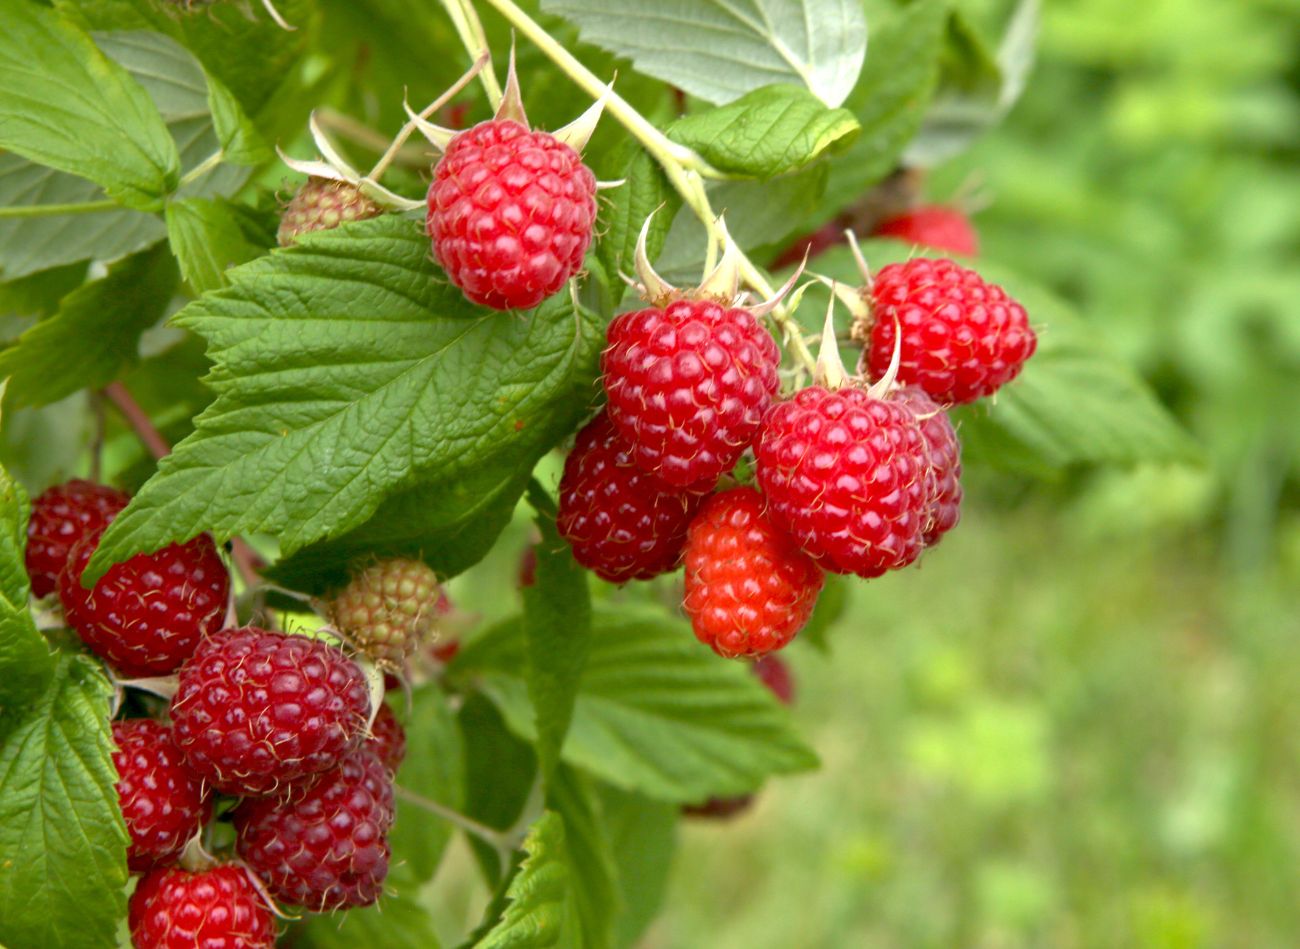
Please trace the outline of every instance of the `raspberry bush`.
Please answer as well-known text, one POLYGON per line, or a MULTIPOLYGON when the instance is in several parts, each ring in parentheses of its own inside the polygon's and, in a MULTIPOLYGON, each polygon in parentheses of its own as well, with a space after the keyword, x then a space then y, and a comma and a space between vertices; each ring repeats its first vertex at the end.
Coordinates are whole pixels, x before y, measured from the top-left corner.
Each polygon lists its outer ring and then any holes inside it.
POLYGON ((123 933, 138 947, 431 945, 452 928, 429 893, 453 833, 472 841, 486 916, 461 928, 466 946, 631 946, 657 908, 680 814, 737 810, 770 778, 814 769, 818 758, 790 717, 790 667, 826 639, 846 588, 921 560, 1000 470, 1039 475, 1081 464, 1182 458, 1187 442, 1151 395, 1066 306, 1005 260, 948 261, 977 249, 968 220, 918 210, 925 171, 995 124, 1023 84, 1030 30, 1012 31, 1012 57, 992 64, 945 0, 865 4, 883 19, 869 55, 860 0, 767 0, 716 46, 702 38, 731 5, 703 0, 666 24, 648 4, 453 0, 401 10, 383 2, 0 1, 0 309, 9 343, 0 353, 0 942, 9 948, 114 946, 123 933), (985 472, 964 497, 963 469, 985 472))

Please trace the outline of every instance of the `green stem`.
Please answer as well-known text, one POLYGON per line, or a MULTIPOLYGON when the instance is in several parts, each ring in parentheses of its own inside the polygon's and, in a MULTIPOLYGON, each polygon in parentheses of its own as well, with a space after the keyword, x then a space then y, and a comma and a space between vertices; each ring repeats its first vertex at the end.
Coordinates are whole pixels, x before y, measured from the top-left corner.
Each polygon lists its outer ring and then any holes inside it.
MULTIPOLYGON (((483 27, 470 0, 441 0, 442 4, 452 21, 458 35, 473 61, 490 53, 483 27)), ((503 92, 490 64, 479 72, 479 78, 489 102, 490 107, 495 111, 501 102, 503 92)))
POLYGON ((182 177, 178 187, 183 187, 195 181, 220 164, 223 158, 223 152, 219 150, 209 156, 182 177))
POLYGON ((57 204, 46 204, 0 207, 0 218, 20 218, 65 215, 100 213, 121 209, 122 206, 110 200, 88 202, 57 204))
MULTIPOLYGON (((670 183, 705 226, 711 245, 709 257, 718 244, 719 231, 702 178, 725 178, 693 150, 669 139, 633 106, 607 86, 511 0, 483 0, 536 45, 579 86, 594 98, 606 97, 606 110, 658 161, 670 183)), ((777 306, 771 313, 772 320, 780 328, 785 342, 799 363, 811 372, 816 362, 803 339, 802 330, 784 306, 777 306)), ((742 251, 739 255, 740 274, 745 283, 765 298, 770 298, 775 292, 769 281, 742 251)))
POLYGON ((500 832, 434 800, 429 799, 400 785, 393 785, 396 796, 433 815, 447 821, 465 832, 482 840, 494 849, 500 858, 503 869, 509 864, 509 858, 515 847, 510 838, 509 832, 500 832))

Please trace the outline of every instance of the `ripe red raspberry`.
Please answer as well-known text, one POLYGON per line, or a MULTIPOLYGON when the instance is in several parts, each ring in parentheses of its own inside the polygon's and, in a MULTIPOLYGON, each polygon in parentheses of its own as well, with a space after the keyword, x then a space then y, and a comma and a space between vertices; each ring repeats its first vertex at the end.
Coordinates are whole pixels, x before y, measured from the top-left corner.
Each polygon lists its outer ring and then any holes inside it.
POLYGON ((132 871, 142 871, 159 862, 168 862, 179 855, 188 841, 210 817, 211 807, 202 783, 185 765, 183 756, 174 743, 171 728, 149 719, 134 719, 112 723, 113 762, 119 776, 116 786, 120 805, 131 840, 128 852, 128 865, 132 871))
POLYGON ((58 577, 66 563, 71 549, 84 534, 101 532, 128 503, 129 495, 110 487, 78 479, 48 488, 33 501, 28 525, 25 561, 33 595, 39 598, 47 596, 56 590, 58 577))
POLYGON ((978 236, 968 217, 959 209, 946 206, 922 206, 889 217, 878 223, 872 232, 872 236, 895 239, 904 242, 954 254, 969 256, 977 256, 979 248, 978 236))
POLYGON ((850 387, 834 390, 812 385, 769 409, 756 449, 758 481, 768 501, 768 515, 825 569, 870 578, 912 563, 920 553, 933 482, 928 473, 927 447, 915 416, 907 406, 894 399, 876 399, 863 389, 850 387))
POLYGON ((608 396, 608 414, 632 452, 634 462, 671 486, 709 490, 725 472, 731 469, 756 436, 762 417, 777 390, 780 353, 772 337, 747 309, 726 307, 714 301, 681 299, 662 307, 651 307, 616 317, 607 328, 608 345, 602 356, 603 385, 608 396))
POLYGON ((220 630, 225 615, 230 584, 228 571, 211 538, 206 533, 183 544, 174 544, 150 554, 140 554, 112 567, 89 591, 80 584, 83 570, 98 546, 100 533, 85 535, 71 550, 68 561, 57 585, 66 620, 90 649, 127 677, 169 675, 192 654, 202 638, 220 630))
POLYGON ((685 590, 683 604, 697 638, 723 657, 760 656, 784 647, 808 621, 824 581, 822 570, 764 515, 765 500, 754 488, 740 487, 713 496, 691 523, 685 548, 685 590))
POLYGON ((897 378, 901 385, 917 384, 942 405, 962 404, 989 395, 1017 376, 1036 348, 1036 338, 1022 306, 997 286, 986 282, 976 273, 948 260, 920 258, 884 267, 873 279, 869 292, 871 328, 857 327, 854 332, 867 343, 860 370, 878 380, 889 368, 895 344, 895 321, 901 327, 900 362, 897 378))
POLYGON ((575 446, 566 461, 560 484, 557 525, 561 535, 571 544, 576 561, 610 582, 621 583, 634 579, 647 579, 677 567, 689 522, 704 500, 701 495, 672 489, 631 462, 630 453, 604 411, 579 431, 575 446))
MULTIPOLYGON (((793 679, 787 664, 777 655, 769 655, 753 660, 751 670, 776 696, 784 704, 791 704, 794 692, 793 679)), ((754 793, 727 797, 712 797, 702 803, 682 806, 683 816, 706 819, 723 819, 732 817, 749 809, 755 801, 754 793)))
POLYGON ((129 901, 129 924, 134 949, 273 949, 276 939, 275 918, 246 869, 234 865, 223 865, 196 873, 175 867, 153 870, 141 879, 129 901))
POLYGON ((923 541, 927 547, 936 544, 942 535, 956 526, 960 517, 960 503, 962 499, 960 445, 955 431, 947 414, 918 387, 910 386, 899 391, 894 397, 910 408, 918 420, 927 445, 930 468, 932 473, 931 500, 924 526, 923 541))
POLYGON ((421 644, 432 635, 439 612, 440 587, 435 572, 422 561, 409 558, 389 558, 374 562, 355 573, 350 582, 331 599, 328 605, 329 617, 334 626, 362 651, 377 662, 400 669, 421 644))
POLYGON ((237 853, 266 883, 275 897, 316 912, 375 903, 387 874, 390 852, 386 837, 395 815, 391 774, 373 751, 363 748, 345 757, 336 768, 316 778, 304 792, 290 800, 270 797, 246 801, 233 811, 237 853))
POLYGON ((292 246, 303 233, 335 228, 344 223, 376 217, 383 213, 383 208, 360 192, 356 186, 346 182, 311 176, 298 190, 285 208, 277 232, 277 242, 282 247, 292 246))
POLYGON ((427 231, 432 240, 434 255, 449 277, 471 301, 496 309, 524 309, 536 306, 578 272, 591 239, 596 212, 596 179, 575 150, 546 132, 532 131, 510 119, 484 121, 452 139, 437 166, 428 193, 427 231))
POLYGON ((396 773, 406 754, 406 735, 403 727, 387 704, 382 704, 372 724, 370 736, 364 745, 374 752, 392 773, 396 773))
POLYGON ((193 770, 223 793, 254 795, 272 793, 289 781, 330 768, 363 740, 370 704, 366 681, 360 669, 340 650, 321 641, 248 627, 223 631, 205 641, 179 672, 179 688, 170 705, 175 739, 193 770))

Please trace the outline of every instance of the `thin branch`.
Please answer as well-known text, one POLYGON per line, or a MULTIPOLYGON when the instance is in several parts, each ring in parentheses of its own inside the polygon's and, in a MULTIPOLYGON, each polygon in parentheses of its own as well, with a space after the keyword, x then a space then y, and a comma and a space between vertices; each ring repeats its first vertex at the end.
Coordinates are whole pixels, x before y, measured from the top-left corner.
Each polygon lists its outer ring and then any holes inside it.
POLYGON ((396 796, 451 823, 463 831, 482 840, 494 849, 500 860, 503 868, 508 866, 510 856, 515 848, 511 835, 514 828, 506 832, 500 832, 434 800, 427 798, 400 785, 393 785, 396 796))
POLYGON ((0 218, 19 218, 64 215, 100 213, 122 209, 122 205, 110 200, 56 204, 43 204, 0 207, 0 218))

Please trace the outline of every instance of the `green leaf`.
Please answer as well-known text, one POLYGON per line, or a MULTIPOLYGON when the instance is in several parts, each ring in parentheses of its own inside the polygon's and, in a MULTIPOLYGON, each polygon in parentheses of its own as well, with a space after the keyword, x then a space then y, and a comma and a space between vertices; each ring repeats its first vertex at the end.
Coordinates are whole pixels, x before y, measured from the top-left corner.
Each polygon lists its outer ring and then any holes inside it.
POLYGON ((212 117, 215 133, 223 153, 223 161, 243 165, 255 165, 272 158, 272 152, 231 92, 218 79, 206 74, 208 89, 208 109, 212 117))
MULTIPOLYGON (((717 794, 741 794, 756 789, 768 775, 815 768, 816 756, 794 735, 787 712, 741 664, 721 663, 698 644, 685 624, 642 609, 616 613, 598 610, 594 616, 591 652, 580 686, 562 758, 614 785, 665 800, 692 802, 717 794)), ((452 672, 473 682, 499 706, 510 728, 530 741, 535 738, 534 716, 522 676, 525 646, 520 619, 503 623, 461 653, 452 672)))
POLYGON ((163 244, 151 250, 128 258, 111 268, 107 277, 88 283, 64 297, 57 313, 31 327, 14 345, 0 352, 0 378, 9 377, 8 401, 12 405, 47 405, 83 388, 95 388, 112 381, 124 366, 136 360, 139 335, 161 318, 176 286, 177 274, 173 260, 163 244))
POLYGON ((919 127, 938 78, 938 59, 949 0, 919 0, 873 26, 872 48, 859 80, 845 104, 861 124, 862 132, 845 152, 832 160, 829 181, 820 219, 829 219, 896 168, 900 156, 919 127))
POLYGON ((634 947, 659 910, 666 891, 676 842, 675 835, 680 809, 678 805, 658 801, 601 784, 598 789, 604 833, 615 862, 623 910, 616 919, 615 945, 634 947))
POLYGON ((557 774, 547 797, 548 806, 560 814, 564 820, 566 847, 570 860, 570 896, 577 916, 581 922, 579 937, 565 942, 584 949, 608 949, 614 945, 614 921, 621 912, 621 896, 617 884, 617 869, 601 811, 601 805, 589 780, 572 768, 562 767, 557 774))
POLYGON ((226 269, 255 258, 264 250, 255 246, 246 239, 237 218, 227 204, 217 200, 202 198, 188 198, 169 202, 166 209, 166 220, 171 247, 186 280, 197 294, 227 286, 226 269))
POLYGON ((29 607, 30 587, 24 563, 27 522, 30 508, 25 489, 0 467, 0 739, 14 725, 16 712, 35 700, 46 689, 53 672, 53 659, 45 641, 35 626, 29 607))
POLYGON ((285 942, 301 949, 356 949, 360 947, 382 947, 386 949, 438 949, 439 943, 435 922, 431 913, 420 899, 420 885, 408 866, 394 859, 379 904, 367 907, 350 909, 344 913, 309 914, 291 930, 291 935, 285 942))
POLYGON ((566 843, 564 820, 557 813, 547 812, 533 825, 523 846, 528 855, 508 888, 507 896, 510 901, 501 919, 476 945, 482 949, 540 949, 561 945, 562 937, 577 925, 576 913, 570 903, 571 863, 566 843))
POLYGON ((62 297, 81 285, 85 280, 88 267, 85 261, 78 262, 44 270, 0 284, 0 316, 16 316, 47 317, 55 312, 62 297))
POLYGON ((633 0, 541 0, 543 10, 568 18, 579 27, 582 39, 632 60, 640 72, 660 78, 703 100, 719 104, 729 102, 754 89, 776 82, 799 82, 829 106, 839 106, 852 89, 862 65, 868 34, 860 0, 668 0, 651 4, 633 0))
POLYGON ((559 760, 560 750, 571 721, 578 685, 591 648, 591 601, 586 571, 574 560, 570 547, 559 535, 555 520, 555 502, 535 480, 529 487, 529 499, 537 513, 536 523, 542 540, 533 548, 536 558, 535 582, 524 589, 524 630, 527 643, 526 683, 536 717, 537 753, 544 776, 549 781, 559 760))
POLYGON ((848 604, 849 591, 848 586, 850 581, 842 575, 827 573, 824 580, 824 586, 818 597, 812 616, 798 635, 799 640, 827 654, 830 650, 827 635, 830 628, 843 616, 848 604))
POLYGON ((734 176, 767 179, 803 168, 826 153, 844 150, 861 131, 858 122, 847 109, 830 109, 802 86, 770 85, 753 91, 727 105, 686 116, 667 129, 669 137, 694 149, 718 170, 734 176))
MULTIPOLYGON (((521 814, 530 795, 537 770, 536 758, 532 748, 508 731, 496 707, 482 695, 470 693, 460 711, 458 721, 463 737, 466 764, 464 804, 467 815, 497 830, 505 830, 513 826, 521 814)), ((479 838, 470 838, 471 846, 490 885, 497 885, 509 868, 499 866, 497 854, 479 838)))
POLYGON ((659 256, 670 226, 681 203, 681 198, 669 182, 659 164, 644 150, 635 148, 622 176, 624 184, 617 188, 603 193, 608 202, 602 211, 600 221, 603 233, 596 246, 596 254, 610 277, 611 287, 615 295, 614 306, 620 301, 628 288, 619 275, 633 276, 635 246, 646 219, 654 215, 647 237, 647 254, 652 262, 659 256))
POLYGON ((126 831, 118 805, 109 726, 111 687, 96 664, 80 656, 62 656, 49 685, 0 745, 0 888, 0 943, 11 949, 73 949, 116 946, 117 926, 126 913, 126 831))
POLYGON ((218 396, 105 535, 86 575, 92 581, 115 561, 209 530, 222 539, 244 532, 271 532, 287 554, 317 540, 339 536, 367 521, 386 497, 419 482, 451 484, 483 468, 527 469, 574 426, 587 409, 602 332, 595 319, 560 293, 529 314, 490 312, 471 306, 431 262, 422 222, 392 215, 309 235, 293 248, 230 270, 231 287, 188 305, 175 321, 206 339, 214 366, 208 381, 218 396))
MULTIPOLYGON (((445 694, 437 684, 429 682, 413 690, 409 715, 398 714, 406 730, 409 754, 398 772, 398 784, 424 797, 460 811, 464 805, 465 777, 465 751, 461 733, 445 694)), ((396 823, 390 836, 395 863, 407 864, 418 882, 425 882, 434 876, 453 829, 444 821, 432 818, 428 813, 399 798, 396 823)))
POLYGON ((162 197, 176 188, 181 173, 177 149, 149 95, 119 66, 107 59, 87 36, 50 9, 27 0, 0 0, 0 97, 7 103, 0 117, 0 146, 42 164, 92 180, 122 204, 146 210, 160 207, 162 197))

